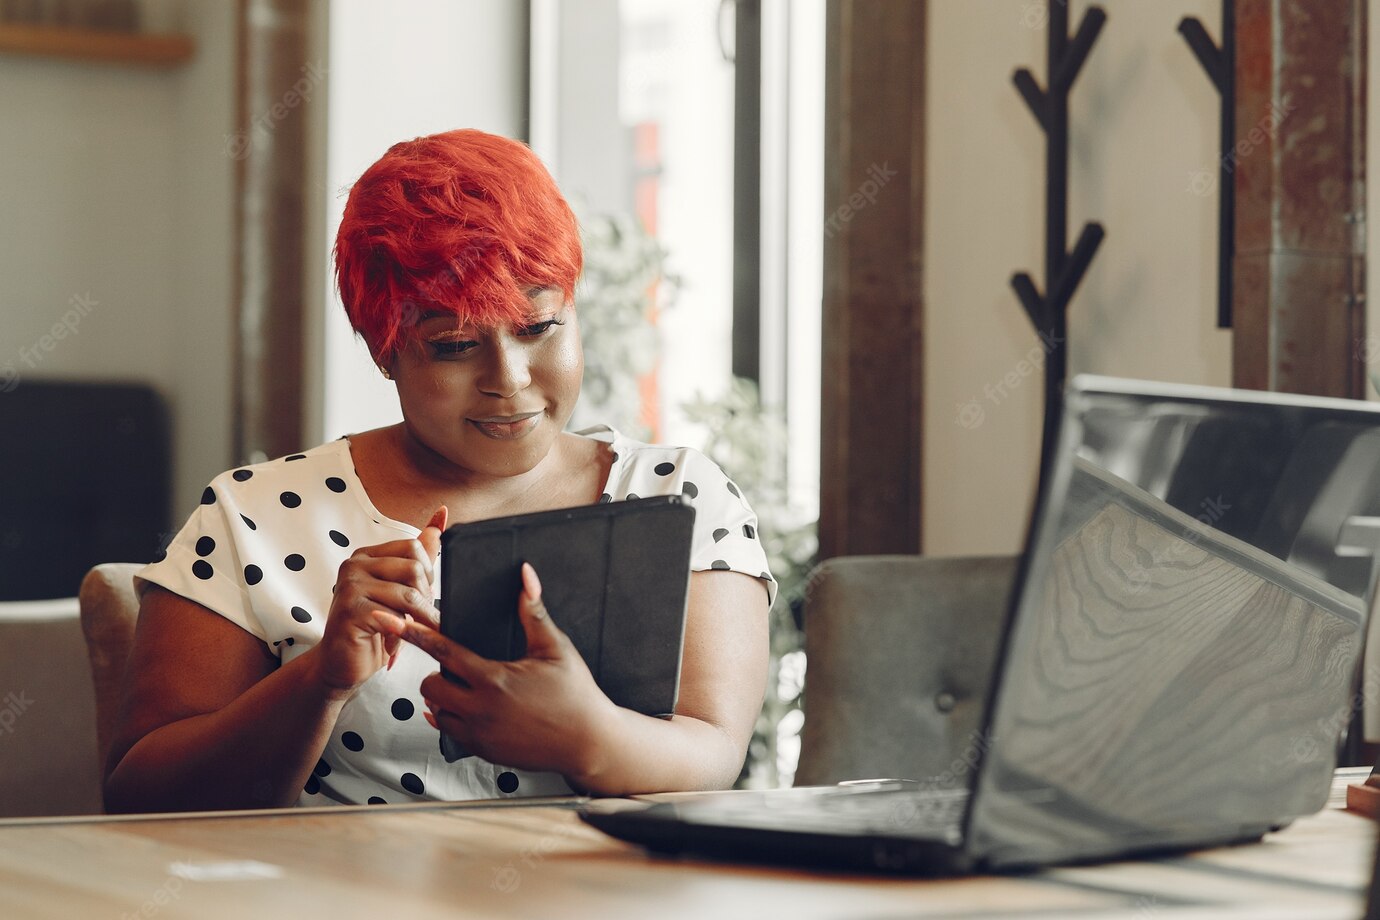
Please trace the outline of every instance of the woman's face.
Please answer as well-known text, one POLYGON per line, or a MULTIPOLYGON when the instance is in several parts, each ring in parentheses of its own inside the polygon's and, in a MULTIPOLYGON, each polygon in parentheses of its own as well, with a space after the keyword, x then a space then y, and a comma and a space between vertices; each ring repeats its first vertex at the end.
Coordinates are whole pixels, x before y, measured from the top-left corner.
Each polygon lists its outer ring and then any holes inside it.
POLYGON ((528 322, 517 328, 481 329, 457 326, 451 314, 423 314, 411 342, 400 351, 390 368, 398 392, 408 434, 447 462, 471 472, 489 476, 514 476, 530 471, 545 457, 569 419, 579 393, 584 367, 580 339, 573 308, 564 303, 563 293, 555 287, 529 290, 528 322))

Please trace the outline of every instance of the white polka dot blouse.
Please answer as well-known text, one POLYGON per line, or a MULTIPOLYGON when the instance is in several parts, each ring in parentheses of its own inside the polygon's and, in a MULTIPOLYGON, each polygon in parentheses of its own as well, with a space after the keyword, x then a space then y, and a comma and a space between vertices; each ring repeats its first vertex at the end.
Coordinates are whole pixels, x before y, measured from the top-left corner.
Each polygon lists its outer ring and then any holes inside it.
MULTIPOLYGON (((140 570, 135 583, 152 582, 220 614, 264 641, 285 664, 320 640, 339 566, 358 548, 419 535, 416 527, 388 518, 375 509, 355 473, 346 437, 304 452, 222 473, 205 489, 199 506, 159 560, 140 570)), ((570 794, 560 775, 517 770, 472 756, 448 764, 439 751, 438 736, 422 717, 421 681, 438 668, 433 658, 405 642, 392 670, 379 670, 344 706, 322 756, 298 800, 298 805, 353 804, 570 794)), ((682 493, 696 509, 691 562, 692 570, 728 569, 763 579, 771 601, 777 591, 757 534, 757 518, 744 497, 718 466, 694 449, 642 444, 605 427, 580 433, 611 444, 615 456, 600 502, 682 493)), ((434 593, 440 597, 439 565, 434 593)))

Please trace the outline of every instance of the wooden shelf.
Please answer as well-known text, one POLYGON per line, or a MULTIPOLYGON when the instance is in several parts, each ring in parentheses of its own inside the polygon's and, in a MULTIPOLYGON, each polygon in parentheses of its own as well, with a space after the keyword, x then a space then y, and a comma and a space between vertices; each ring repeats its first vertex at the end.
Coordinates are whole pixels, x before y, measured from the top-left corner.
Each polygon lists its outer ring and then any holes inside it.
POLYGON ((187 62, 195 53, 195 40, 190 36, 178 34, 153 34, 100 31, 54 26, 0 22, 0 53, 32 55, 151 67, 171 67, 187 62))

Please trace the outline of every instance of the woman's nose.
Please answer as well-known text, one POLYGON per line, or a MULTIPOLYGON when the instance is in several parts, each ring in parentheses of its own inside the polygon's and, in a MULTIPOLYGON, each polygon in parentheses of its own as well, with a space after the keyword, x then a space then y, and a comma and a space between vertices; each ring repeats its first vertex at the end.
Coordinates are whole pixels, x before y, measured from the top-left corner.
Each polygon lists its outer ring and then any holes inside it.
POLYGON ((532 382, 525 349, 517 342, 499 342, 490 350, 481 375, 477 382, 479 389, 486 394, 502 398, 510 398, 524 389, 532 382))

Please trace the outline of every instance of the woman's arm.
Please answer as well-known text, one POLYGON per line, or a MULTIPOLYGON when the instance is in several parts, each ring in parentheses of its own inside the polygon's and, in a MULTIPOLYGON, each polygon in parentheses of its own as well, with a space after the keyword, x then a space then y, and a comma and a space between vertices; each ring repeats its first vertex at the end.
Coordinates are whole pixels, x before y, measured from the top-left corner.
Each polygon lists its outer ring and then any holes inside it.
POLYGON ((125 709, 107 764, 104 801, 108 812, 227 809, 284 806, 294 803, 327 741, 346 696, 325 685, 316 671, 314 648, 280 668, 263 642, 226 618, 162 588, 151 586, 144 595, 126 680, 125 709))
POLYGON ((695 572, 691 578, 679 697, 674 718, 667 720, 652 718, 624 709, 614 708, 615 717, 593 741, 590 762, 568 778, 574 786, 600 795, 729 788, 738 779, 765 693, 769 662, 769 626, 765 584, 754 577, 731 571, 695 572))
POLYGON ((525 769, 558 771, 575 787, 595 794, 612 795, 728 787, 738 777, 764 693, 768 664, 768 625, 765 586, 754 578, 734 572, 696 572, 691 577, 678 712, 671 720, 657 719, 615 706, 600 690, 568 638, 550 620, 541 601, 539 583, 527 565, 519 612, 527 637, 528 656, 515 662, 488 661, 421 624, 398 625, 398 633, 432 655, 469 686, 461 686, 434 673, 423 682, 422 692, 436 715, 428 719, 483 758, 525 769))
POLYGON ((447 514, 442 507, 416 540, 401 540, 360 549, 341 565, 321 641, 282 667, 261 640, 211 610, 161 588, 151 587, 144 596, 127 676, 124 713, 106 766, 105 801, 107 811, 202 810, 285 806, 293 804, 318 761, 343 706, 355 689, 391 660, 399 641, 377 625, 409 614, 434 623, 431 576, 447 514))

